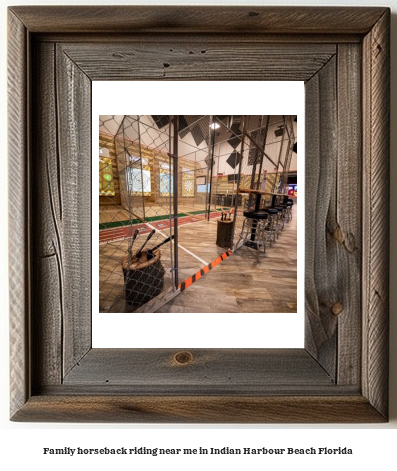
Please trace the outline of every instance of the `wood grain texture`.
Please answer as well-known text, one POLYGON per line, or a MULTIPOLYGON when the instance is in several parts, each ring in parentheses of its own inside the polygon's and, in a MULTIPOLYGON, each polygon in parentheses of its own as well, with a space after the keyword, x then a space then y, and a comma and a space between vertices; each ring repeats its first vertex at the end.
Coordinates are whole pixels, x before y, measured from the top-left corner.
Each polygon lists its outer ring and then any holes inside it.
POLYGON ((390 12, 387 10, 364 40, 363 106, 364 110, 363 129, 364 135, 363 148, 364 164, 364 176, 363 195, 365 220, 363 226, 363 297, 363 318, 362 322, 364 351, 362 370, 363 392, 379 411, 387 417, 388 405, 388 357, 389 335, 388 322, 389 306, 389 159, 390 131, 389 127, 390 105, 390 38, 389 34, 390 12))
POLYGON ((86 182, 91 180, 90 128, 84 125, 90 121, 90 82, 61 51, 57 55, 56 47, 50 43, 39 43, 35 49, 35 55, 39 66, 36 70, 35 93, 35 146, 34 177, 35 184, 34 205, 37 210, 34 224, 35 242, 35 254, 34 265, 37 276, 33 281, 35 297, 34 326, 34 347, 37 357, 35 378, 39 384, 60 384, 62 378, 91 346, 90 321, 91 297, 91 250, 90 245, 91 191, 86 182))
POLYGON ((336 378, 337 338, 337 318, 332 312, 332 307, 338 300, 338 283, 339 275, 336 271, 338 258, 336 253, 338 244, 335 239, 328 236, 328 228, 334 224, 337 162, 336 117, 336 59, 334 56, 306 85, 306 108, 305 207, 305 300, 306 308, 305 347, 323 366, 332 377, 336 378))
POLYGON ((35 210, 35 216, 33 220, 33 242, 34 246, 33 265, 34 278, 32 282, 33 286, 32 339, 32 349, 35 355, 33 365, 34 389, 37 384, 60 384, 62 380, 63 318, 64 301, 62 297, 62 258, 63 252, 61 227, 58 219, 62 206, 58 174, 58 152, 54 61, 55 57, 55 49, 53 44, 45 44, 36 47, 34 52, 38 66, 36 70, 36 81, 34 82, 33 95, 37 101, 33 105, 34 114, 33 119, 34 150, 33 155, 33 173, 34 187, 32 205, 35 210))
POLYGON ((192 397, 175 395, 171 396, 142 397, 131 395, 102 396, 93 394, 88 396, 83 395, 45 396, 32 397, 30 401, 18 411, 13 420, 22 422, 27 421, 49 422, 102 423, 132 422, 137 423, 295 423, 376 423, 385 421, 384 417, 377 412, 365 398, 352 395, 336 397, 332 396, 314 396, 254 397, 238 396, 234 397, 216 396, 198 396, 192 397))
POLYGON ((332 246, 335 250, 335 268, 337 284, 331 310, 338 322, 337 332, 338 338, 337 373, 337 384, 360 384, 362 353, 361 328, 362 306, 361 292, 362 288, 362 222, 365 217, 362 212, 362 133, 361 76, 362 58, 360 45, 339 45, 337 66, 339 86, 337 90, 337 124, 338 146, 336 184, 336 193, 333 207, 334 213, 331 223, 327 228, 329 237, 338 242, 332 246))
MULTIPOLYGON (((13 7, 9 15, 9 104, 10 178, 17 173, 18 179, 10 190, 10 232, 12 305, 11 312, 11 418, 19 421, 134 422, 301 422, 381 422, 387 419, 387 380, 388 236, 389 10, 382 8, 267 8, 109 7, 13 7), (90 154, 90 83, 92 77, 177 79, 182 78, 224 79, 225 73, 211 74, 213 63, 227 50, 227 68, 241 60, 247 68, 238 78, 247 80, 279 77, 281 68, 267 73, 261 63, 255 65, 252 56, 268 61, 272 53, 289 52, 285 42, 290 34, 301 34, 301 46, 291 43, 291 54, 313 64, 313 75, 305 77, 310 132, 307 151, 313 167, 308 170, 308 186, 319 201, 312 203, 306 250, 311 269, 306 287, 308 314, 305 359, 287 359, 278 351, 272 364, 270 351, 234 353, 223 358, 215 352, 194 352, 198 360, 183 366, 171 365, 170 353, 147 351, 131 359, 127 352, 103 352, 89 349, 90 300, 87 294, 89 280, 90 198, 80 183, 90 178, 86 156, 90 154), (112 66, 102 75, 97 57, 102 33, 114 32, 115 43, 102 49, 112 66), (160 39, 173 36, 177 50, 175 65, 163 66, 172 56, 160 39), (196 49, 187 54, 180 48, 183 41, 195 48, 203 43, 204 33, 209 53, 196 49), (234 58, 228 43, 232 34, 244 39, 234 58), (116 54, 138 51, 145 65, 143 73, 135 66, 135 57, 116 54), (201 394, 194 391, 205 370, 212 372, 201 394), (357 48, 357 35, 349 44, 347 36, 367 33, 363 45, 357 48), (132 46, 116 33, 137 33, 132 46), (29 326, 34 325, 32 355, 30 359, 29 326), (146 43, 136 49, 137 38, 148 33, 146 43), (34 247, 34 266, 30 268, 29 245, 34 247), (33 77, 33 99, 29 96, 30 84, 27 77, 33 77), (358 70, 361 53, 364 59, 362 77, 358 70), (350 189, 347 172, 356 172, 350 189), (362 84, 364 101, 359 103, 358 92, 362 84), (362 334, 362 355, 354 356, 361 349, 357 338, 362 334), (345 45, 336 47, 338 32, 345 45), (358 128, 362 111, 363 137, 358 128), (361 190, 362 206, 354 192, 361 190), (28 36, 35 42, 31 52, 28 36), (32 360, 32 380, 28 375, 32 360), (271 48, 264 47, 268 37, 271 48)), ((296 61, 284 61, 284 76, 296 80, 303 75, 296 69, 296 61)))
MULTIPOLYGON (((91 219, 92 215, 91 200, 92 194, 91 183, 91 128, 89 124, 91 120, 91 81, 63 52, 59 45, 56 50, 56 80, 57 104, 58 156, 59 169, 58 176, 63 206, 59 218, 62 225, 62 242, 63 252, 62 267, 63 277, 62 296, 64 300, 63 315, 63 366, 65 375, 91 347, 91 272, 92 268, 91 253, 91 219)), ((51 177, 55 181, 55 174, 51 177)))
POLYGON ((297 33, 305 34, 318 33, 322 34, 349 33, 367 33, 383 13, 385 8, 379 7, 370 8, 326 7, 238 7, 214 6, 210 7, 184 6, 173 7, 165 6, 137 6, 133 7, 123 6, 87 6, 73 7, 69 6, 47 7, 12 6, 12 10, 32 32, 83 33, 129 33, 133 31, 137 33, 165 33, 175 32, 179 34, 192 33, 244 33, 249 31, 261 34, 284 33, 292 34, 297 33))
POLYGON ((189 349, 190 359, 189 363, 180 364, 175 360, 177 353, 185 349, 92 349, 75 367, 64 380, 64 385, 78 387, 84 385, 113 387, 123 385, 129 385, 132 391, 138 391, 142 386, 147 393, 153 393, 160 390, 167 391, 171 385, 186 393, 204 391, 208 392, 213 388, 222 388, 224 392, 236 394, 238 388, 240 392, 260 393, 265 387, 279 385, 288 386, 324 386, 333 384, 333 380, 316 361, 303 349, 189 349))
POLYGON ((270 45, 264 44, 259 48, 255 42, 241 44, 238 36, 230 35, 219 42, 215 40, 197 42, 186 37, 183 43, 176 42, 174 37, 162 36, 158 43, 153 44, 153 38, 143 39, 131 39, 127 44, 66 44, 63 51, 93 80, 294 80, 308 81, 336 52, 335 44, 276 44, 270 45))
POLYGON ((29 271, 30 258, 29 253, 29 233, 30 229, 29 214, 30 199, 26 190, 29 180, 28 149, 28 128, 27 124, 28 100, 27 66, 26 61, 29 46, 26 29, 14 14, 9 13, 8 18, 8 133, 9 171, 9 291, 10 317, 10 387, 11 393, 10 404, 11 414, 15 413, 27 400, 30 392, 29 363, 29 314, 30 310, 29 287, 30 278, 29 271))
MULTIPOLYGON (((72 34, 55 32, 41 33, 39 32, 34 34, 35 40, 42 42, 52 42, 60 44, 86 44, 89 39, 93 44, 98 43, 115 44, 113 45, 145 42, 154 45, 159 44, 159 38, 181 45, 187 41, 192 44, 197 45, 201 43, 215 43, 219 42, 219 35, 215 32, 192 34, 164 33, 160 35, 143 33, 137 33, 132 30, 127 33, 119 33, 109 34, 105 32, 89 33, 74 33, 72 34)), ((283 44, 287 43, 292 44, 323 44, 334 45, 344 43, 351 43, 361 44, 363 33, 349 33, 343 34, 331 33, 324 35, 317 33, 307 35, 298 33, 290 34, 286 32, 283 34, 272 33, 260 35, 257 33, 246 30, 244 32, 238 33, 221 33, 222 38, 230 38, 235 42, 237 38, 240 45, 252 43, 261 44, 283 44)))

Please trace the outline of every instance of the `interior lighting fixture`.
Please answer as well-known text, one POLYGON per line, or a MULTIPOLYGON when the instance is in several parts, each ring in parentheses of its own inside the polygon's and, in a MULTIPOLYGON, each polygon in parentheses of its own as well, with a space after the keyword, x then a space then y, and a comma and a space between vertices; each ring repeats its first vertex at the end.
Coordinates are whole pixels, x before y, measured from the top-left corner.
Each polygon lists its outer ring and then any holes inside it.
POLYGON ((210 126, 212 129, 216 129, 220 128, 220 125, 218 123, 214 122, 213 123, 212 122, 210 126))

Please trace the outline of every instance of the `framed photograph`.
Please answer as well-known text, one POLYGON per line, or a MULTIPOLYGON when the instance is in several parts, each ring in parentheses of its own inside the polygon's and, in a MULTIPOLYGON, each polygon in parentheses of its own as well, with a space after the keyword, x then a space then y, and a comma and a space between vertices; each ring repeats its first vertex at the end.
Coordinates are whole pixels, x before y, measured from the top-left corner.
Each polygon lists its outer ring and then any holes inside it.
POLYGON ((257 228, 244 219, 243 211, 254 199, 251 193, 237 194, 237 188, 263 187, 260 204, 263 208, 272 204, 273 191, 278 190, 277 203, 281 204, 288 199, 289 170, 299 171, 303 190, 305 160, 291 150, 297 140, 304 141, 304 83, 300 81, 212 81, 104 81, 92 83, 93 189, 97 186, 97 176, 99 172, 100 199, 94 190, 92 227, 99 227, 99 248, 97 232, 92 238, 93 272, 93 300, 99 299, 99 305, 92 308, 93 347, 172 347, 182 339, 190 347, 254 347, 287 346, 287 329, 301 339, 293 345, 303 347, 304 277, 299 278, 301 295, 297 309, 297 270, 303 272, 304 250, 297 250, 297 245, 304 241, 304 200, 301 196, 299 206, 291 199, 277 218, 267 211, 257 228), (189 321, 179 325, 181 313, 198 315, 200 322, 193 330, 189 321), (114 204, 114 196, 101 196, 109 190, 104 184, 104 171, 120 200, 119 204, 114 204), (234 115, 205 115, 215 102, 218 111, 234 108, 234 115), (151 184, 151 193, 132 191, 127 185, 131 171, 138 191, 151 184), (244 101, 234 103, 236 89, 244 89, 244 101), (152 106, 164 115, 146 115, 149 99, 152 106), (271 173, 264 182, 263 173, 280 165, 280 172, 271 173), (107 151, 113 163, 104 165, 102 155, 107 151), (170 136, 178 135, 175 151, 170 144, 170 136), (99 115, 99 169, 96 153, 99 115), (160 324, 164 322, 179 326, 171 331, 160 324), (150 256, 153 246, 160 250, 158 258, 150 256), (142 157, 130 158, 135 148, 142 157), (178 113, 178 117, 165 114, 171 109, 178 113), (203 182, 195 188, 194 180, 203 182), (97 342, 99 330, 102 340, 97 342), (122 270, 120 260, 125 262, 122 270))
MULTIPOLYGON (((389 94, 389 8, 380 7, 247 7, 91 6, 29 7, 21 6, 8 9, 10 226, 10 258, 11 420, 25 422, 271 423, 372 423, 388 421, 388 344, 389 94), (305 348, 193 348, 182 339, 174 348, 92 348, 91 249, 92 232, 91 181, 91 91, 93 81, 304 81, 305 89, 305 272, 298 275, 305 278, 305 348)), ((191 315, 192 328, 201 323, 200 316, 191 315)))

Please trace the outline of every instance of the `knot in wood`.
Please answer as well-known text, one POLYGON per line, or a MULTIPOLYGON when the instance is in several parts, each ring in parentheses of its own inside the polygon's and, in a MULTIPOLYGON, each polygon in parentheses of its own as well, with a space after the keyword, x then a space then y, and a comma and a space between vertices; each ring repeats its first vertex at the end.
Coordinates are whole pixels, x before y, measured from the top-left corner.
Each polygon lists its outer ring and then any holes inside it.
POLYGON ((331 308, 332 313, 337 316, 341 314, 344 308, 342 303, 340 302, 335 302, 331 308))
POLYGON ((190 352, 186 351, 182 351, 175 354, 174 359, 178 364, 187 364, 192 362, 193 360, 193 356, 190 352))
POLYGON ((333 235, 336 240, 341 244, 344 242, 344 235, 341 227, 338 225, 335 230, 333 235))

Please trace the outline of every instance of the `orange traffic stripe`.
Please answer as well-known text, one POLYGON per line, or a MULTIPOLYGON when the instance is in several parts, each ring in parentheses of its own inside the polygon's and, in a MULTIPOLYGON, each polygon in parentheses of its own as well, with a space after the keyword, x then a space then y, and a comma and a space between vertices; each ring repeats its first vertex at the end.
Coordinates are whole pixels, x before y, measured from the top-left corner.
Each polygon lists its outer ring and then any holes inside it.
POLYGON ((207 273, 213 268, 224 260, 233 253, 229 249, 228 251, 221 255, 190 277, 188 278, 180 284, 179 285, 180 290, 183 291, 207 273))

